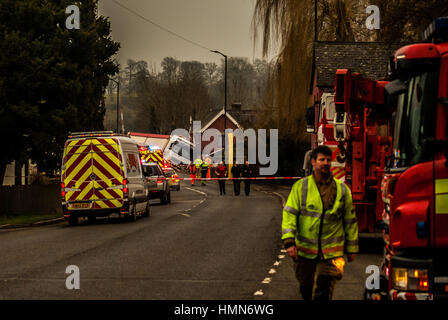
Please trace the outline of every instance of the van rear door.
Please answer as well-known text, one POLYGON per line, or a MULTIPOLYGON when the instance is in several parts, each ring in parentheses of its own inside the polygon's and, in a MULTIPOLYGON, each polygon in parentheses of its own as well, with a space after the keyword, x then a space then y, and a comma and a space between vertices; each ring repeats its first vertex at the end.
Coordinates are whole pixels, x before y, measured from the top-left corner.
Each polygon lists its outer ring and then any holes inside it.
POLYGON ((116 139, 105 138, 103 139, 84 139, 68 141, 65 145, 62 172, 62 180, 66 188, 66 200, 68 209, 101 209, 120 208, 123 204, 123 179, 122 158, 119 145, 116 139))

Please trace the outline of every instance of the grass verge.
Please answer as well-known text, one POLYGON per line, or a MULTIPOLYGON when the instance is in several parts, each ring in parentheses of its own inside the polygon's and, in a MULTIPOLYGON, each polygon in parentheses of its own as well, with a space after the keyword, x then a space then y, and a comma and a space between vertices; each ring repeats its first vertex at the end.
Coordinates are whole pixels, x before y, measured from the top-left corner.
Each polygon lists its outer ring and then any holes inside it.
POLYGON ((29 213, 31 214, 16 215, 12 215, 7 217, 1 216, 0 217, 0 225, 11 224, 11 225, 20 224, 29 224, 41 221, 54 219, 63 217, 61 213, 43 214, 33 214, 29 213))

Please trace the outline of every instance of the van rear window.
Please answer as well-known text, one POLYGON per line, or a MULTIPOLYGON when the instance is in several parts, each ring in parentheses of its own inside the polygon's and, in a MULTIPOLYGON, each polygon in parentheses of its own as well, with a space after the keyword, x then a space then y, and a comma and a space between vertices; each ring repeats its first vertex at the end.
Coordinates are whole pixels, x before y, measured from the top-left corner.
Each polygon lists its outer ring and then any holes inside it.
POLYGON ((140 177, 141 175, 140 164, 139 159, 139 154, 137 153, 126 153, 126 166, 127 176, 130 177, 140 177))

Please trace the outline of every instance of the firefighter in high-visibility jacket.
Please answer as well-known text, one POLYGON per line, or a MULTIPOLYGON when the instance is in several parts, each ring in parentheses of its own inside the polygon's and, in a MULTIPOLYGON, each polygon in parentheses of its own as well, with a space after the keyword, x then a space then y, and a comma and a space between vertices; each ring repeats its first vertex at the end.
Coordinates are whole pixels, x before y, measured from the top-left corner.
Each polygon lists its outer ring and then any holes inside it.
POLYGON ((195 168, 196 167, 195 171, 196 177, 196 179, 200 180, 201 176, 201 167, 203 163, 202 159, 198 158, 194 161, 195 168))
POLYGON ((336 281, 342 279, 345 261, 343 256, 346 252, 349 263, 353 261, 358 250, 358 226, 350 190, 344 183, 333 177, 330 170, 332 153, 331 149, 325 146, 319 146, 312 151, 311 160, 314 170, 313 174, 296 182, 293 186, 283 211, 282 228, 282 240, 288 255, 294 259, 295 265, 296 277, 300 284, 300 292, 304 300, 331 300, 336 281))
MULTIPOLYGON (((205 179, 207 175, 207 173, 209 169, 209 165, 206 161, 202 161, 204 162, 201 165, 201 178, 205 179)), ((206 185, 204 181, 205 180, 202 180, 201 185, 204 186, 206 185)))

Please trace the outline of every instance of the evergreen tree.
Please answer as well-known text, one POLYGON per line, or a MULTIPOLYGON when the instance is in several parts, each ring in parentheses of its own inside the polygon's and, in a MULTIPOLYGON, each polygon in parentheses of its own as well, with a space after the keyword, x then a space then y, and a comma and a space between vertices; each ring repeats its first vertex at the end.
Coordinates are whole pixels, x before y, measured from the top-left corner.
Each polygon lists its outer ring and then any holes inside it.
POLYGON ((60 165, 63 145, 69 131, 84 131, 102 129, 104 113, 104 95, 109 77, 116 73, 117 67, 112 59, 120 46, 110 38, 110 24, 108 19, 97 15, 97 0, 88 0, 76 3, 80 10, 80 29, 67 29, 65 22, 69 15, 64 11, 73 1, 66 0, 1 0, 0 7, 0 132, 4 142, 0 158, 0 178, 3 178, 6 165, 13 160, 21 160, 29 158, 43 171, 54 173, 60 165))

